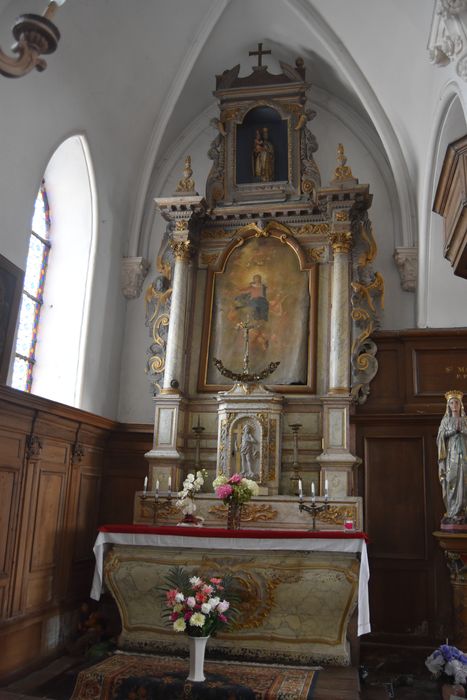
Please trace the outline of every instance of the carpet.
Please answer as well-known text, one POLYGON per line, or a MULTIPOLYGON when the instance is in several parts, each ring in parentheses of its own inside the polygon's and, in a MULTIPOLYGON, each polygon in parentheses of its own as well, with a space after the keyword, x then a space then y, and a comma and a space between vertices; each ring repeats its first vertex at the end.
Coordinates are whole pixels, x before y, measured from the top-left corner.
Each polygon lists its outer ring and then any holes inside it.
POLYGON ((301 667, 278 666, 220 661, 205 661, 206 682, 194 683, 185 680, 188 673, 188 659, 124 654, 117 654, 79 673, 71 700, 169 700, 187 699, 196 700, 312 700, 318 671, 301 667))

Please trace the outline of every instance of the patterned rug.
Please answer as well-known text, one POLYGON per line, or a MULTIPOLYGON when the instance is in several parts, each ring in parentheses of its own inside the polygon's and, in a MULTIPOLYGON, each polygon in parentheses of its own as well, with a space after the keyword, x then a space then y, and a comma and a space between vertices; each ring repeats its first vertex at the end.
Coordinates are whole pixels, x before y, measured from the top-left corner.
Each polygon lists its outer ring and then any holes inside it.
POLYGON ((71 700, 170 700, 187 699, 200 700, 311 700, 318 673, 316 670, 298 667, 260 665, 227 661, 205 661, 205 671, 206 681, 202 683, 193 683, 186 680, 188 673, 188 659, 137 655, 117 654, 79 673, 71 700))

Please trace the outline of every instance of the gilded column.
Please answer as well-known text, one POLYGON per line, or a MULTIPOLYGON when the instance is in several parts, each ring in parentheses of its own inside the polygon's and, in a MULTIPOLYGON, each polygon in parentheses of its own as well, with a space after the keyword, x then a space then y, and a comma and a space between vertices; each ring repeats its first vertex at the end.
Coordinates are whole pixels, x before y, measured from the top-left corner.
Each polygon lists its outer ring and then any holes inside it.
POLYGON ((175 260, 173 276, 173 285, 171 311, 166 350, 166 363, 162 393, 178 393, 183 390, 184 376, 184 365, 187 303, 188 265, 194 249, 193 244, 187 239, 172 239, 171 244, 175 260))
POLYGON ((339 231, 331 233, 330 240, 333 251, 334 259, 332 278, 331 309, 331 317, 330 324, 331 328, 329 374, 329 394, 349 394, 350 388, 350 344, 351 340, 350 311, 350 289, 349 266, 349 255, 352 244, 352 235, 350 231, 339 231))

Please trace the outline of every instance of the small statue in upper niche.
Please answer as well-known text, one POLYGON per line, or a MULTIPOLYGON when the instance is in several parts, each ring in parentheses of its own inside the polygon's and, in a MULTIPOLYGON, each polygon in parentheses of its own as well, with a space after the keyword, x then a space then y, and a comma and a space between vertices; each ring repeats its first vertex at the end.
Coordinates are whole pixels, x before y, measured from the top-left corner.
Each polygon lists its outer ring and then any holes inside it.
POLYGON ((266 126, 261 129, 256 129, 253 143, 252 154, 252 170, 254 177, 259 179, 262 182, 270 182, 274 180, 274 146, 269 140, 269 131, 266 126))
POLYGON ((439 427, 437 439, 438 453, 439 475, 446 512, 441 524, 442 529, 458 529, 466 523, 467 491, 466 487, 467 467, 467 419, 462 401, 463 393, 452 389, 445 394, 447 402, 445 414, 439 427))

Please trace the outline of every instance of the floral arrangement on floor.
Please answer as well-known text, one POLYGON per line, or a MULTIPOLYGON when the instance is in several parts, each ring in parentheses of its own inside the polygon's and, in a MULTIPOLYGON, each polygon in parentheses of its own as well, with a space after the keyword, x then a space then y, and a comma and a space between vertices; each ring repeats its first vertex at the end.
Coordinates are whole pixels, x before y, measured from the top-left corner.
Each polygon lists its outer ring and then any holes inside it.
POLYGON ((456 647, 445 644, 436 649, 426 660, 425 664, 430 671, 438 678, 444 678, 450 682, 465 685, 467 681, 467 656, 456 647))
POLYGON ((236 473, 229 478, 222 474, 217 477, 213 482, 213 486, 217 497, 223 500, 224 504, 228 505, 232 503, 242 505, 250 500, 253 496, 257 496, 259 492, 258 484, 253 480, 245 478, 240 473, 236 473))
POLYGON ((230 602, 224 599, 225 587, 221 578, 211 577, 207 581, 198 576, 190 576, 180 567, 176 567, 169 572, 167 582, 170 587, 165 593, 166 603, 169 613, 169 618, 176 632, 184 632, 193 637, 205 637, 215 634, 218 628, 229 622, 230 602))
POLYGON ((196 474, 190 473, 188 474, 184 481, 182 490, 178 492, 178 498, 175 503, 176 507, 178 507, 184 515, 183 522, 197 524, 203 519, 195 515, 196 509, 195 498, 195 494, 200 491, 208 475, 206 469, 200 469, 196 474))

